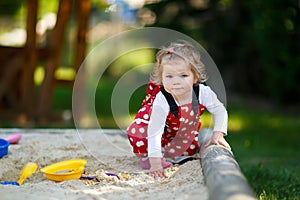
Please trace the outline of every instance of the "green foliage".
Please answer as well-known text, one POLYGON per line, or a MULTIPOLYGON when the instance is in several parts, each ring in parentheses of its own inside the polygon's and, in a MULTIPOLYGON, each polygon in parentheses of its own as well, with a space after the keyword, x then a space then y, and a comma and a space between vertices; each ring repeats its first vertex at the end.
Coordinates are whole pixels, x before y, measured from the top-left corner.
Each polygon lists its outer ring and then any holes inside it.
POLYGON ((59 0, 50 0, 52 1, 46 0, 39 0, 39 18, 43 16, 45 14, 50 12, 57 13, 58 9, 59 0))
MULTIPOLYGON (((26 1, 22 0, 1 0, 0 3, 0 17, 3 16, 7 16, 14 17, 21 14, 20 11, 20 9, 24 9, 26 5, 26 1)), ((58 8, 58 0, 50 0, 52 1, 46 0, 40 0, 38 1, 39 9, 39 18, 45 14, 49 12, 57 12, 58 8)))
POLYGON ((72 108, 72 91, 70 87, 68 86, 58 86, 60 87, 56 87, 54 94, 52 105, 55 111, 71 110, 72 108))
POLYGON ((0 16, 12 16, 16 14, 22 6, 23 4, 23 0, 1 0, 0 3, 0 16))
POLYGON ((300 36, 298 23, 300 15, 298 1, 250 1, 243 4, 247 8, 249 17, 248 25, 244 29, 247 34, 245 39, 249 38, 249 42, 254 44, 253 49, 256 53, 257 64, 261 66, 262 72, 260 76, 262 84, 265 88, 267 94, 278 102, 289 102, 294 103, 300 99, 291 98, 300 94, 299 87, 297 87, 297 80, 300 73, 299 69, 300 61, 299 57, 300 47, 299 42, 300 36))
POLYGON ((178 0, 169 0, 147 6, 157 14, 157 21, 155 26, 161 26, 174 29, 183 32, 197 40, 206 48, 219 67, 221 73, 227 76, 223 79, 228 88, 244 94, 249 93, 262 96, 268 98, 277 103, 293 104, 299 102, 300 98, 300 91, 298 78, 300 74, 300 28, 299 23, 300 15, 299 2, 296 0, 289 0, 285 1, 277 0, 252 1, 246 0, 216 0, 210 1, 206 4, 196 6, 192 4, 192 1, 186 2, 178 0))

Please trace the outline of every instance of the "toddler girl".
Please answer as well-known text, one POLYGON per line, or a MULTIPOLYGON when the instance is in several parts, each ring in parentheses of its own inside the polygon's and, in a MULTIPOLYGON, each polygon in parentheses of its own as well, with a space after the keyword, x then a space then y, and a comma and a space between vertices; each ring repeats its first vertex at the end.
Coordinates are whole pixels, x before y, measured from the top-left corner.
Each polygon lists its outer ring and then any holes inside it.
POLYGON ((156 62, 147 87, 147 95, 142 104, 142 108, 138 112, 133 123, 127 130, 128 139, 133 148, 134 153, 140 158, 140 166, 144 169, 150 169, 149 174, 154 177, 166 177, 164 169, 172 165, 164 158, 174 158, 183 155, 193 155, 198 152, 200 148, 198 142, 198 132, 201 125, 200 116, 206 108, 214 116, 214 127, 212 136, 205 146, 212 144, 225 146, 224 147, 230 149, 229 144, 225 141, 224 137, 227 133, 227 124, 228 118, 226 109, 223 105, 217 98, 216 94, 207 86, 203 84, 207 79, 205 68, 200 59, 199 52, 189 43, 185 41, 177 41, 162 49, 156 54, 156 62))

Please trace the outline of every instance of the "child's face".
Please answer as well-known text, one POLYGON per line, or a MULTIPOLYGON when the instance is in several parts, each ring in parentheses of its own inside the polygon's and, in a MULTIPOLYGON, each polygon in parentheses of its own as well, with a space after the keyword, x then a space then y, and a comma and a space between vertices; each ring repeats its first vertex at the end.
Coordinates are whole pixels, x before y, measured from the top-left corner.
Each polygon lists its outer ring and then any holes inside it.
POLYGON ((194 82, 196 84, 196 80, 191 68, 186 62, 182 60, 179 60, 175 62, 168 62, 163 64, 162 73, 162 83, 165 89, 174 96, 176 100, 191 98, 191 94, 194 82))

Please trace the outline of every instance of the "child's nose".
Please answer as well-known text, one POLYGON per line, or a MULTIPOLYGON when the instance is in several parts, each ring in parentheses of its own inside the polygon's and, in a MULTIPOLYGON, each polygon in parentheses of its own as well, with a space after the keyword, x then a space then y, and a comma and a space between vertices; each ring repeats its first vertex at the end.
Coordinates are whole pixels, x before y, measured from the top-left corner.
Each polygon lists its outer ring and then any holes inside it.
POLYGON ((176 77, 174 77, 172 81, 172 85, 173 83, 174 85, 179 83, 179 79, 176 77))
POLYGON ((173 84, 179 84, 180 83, 180 79, 178 77, 174 77, 173 80, 173 84))

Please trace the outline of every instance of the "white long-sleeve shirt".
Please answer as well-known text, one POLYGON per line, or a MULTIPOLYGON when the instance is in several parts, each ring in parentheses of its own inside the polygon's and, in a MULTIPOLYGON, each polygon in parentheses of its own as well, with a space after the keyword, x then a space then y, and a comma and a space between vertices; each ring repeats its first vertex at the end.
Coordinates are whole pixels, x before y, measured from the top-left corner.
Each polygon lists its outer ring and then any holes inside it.
MULTIPOLYGON (((170 110, 169 105, 167 101, 161 91, 156 96, 154 101, 151 115, 148 128, 148 157, 162 157, 161 148, 161 141, 162 135, 164 131, 166 119, 170 110)), ((227 111, 222 103, 218 99, 216 95, 209 86, 206 86, 200 83, 199 92, 199 103, 206 107, 206 108, 213 116, 214 122, 214 126, 213 130, 223 132, 226 136, 227 132, 228 120, 228 116, 227 111)))

